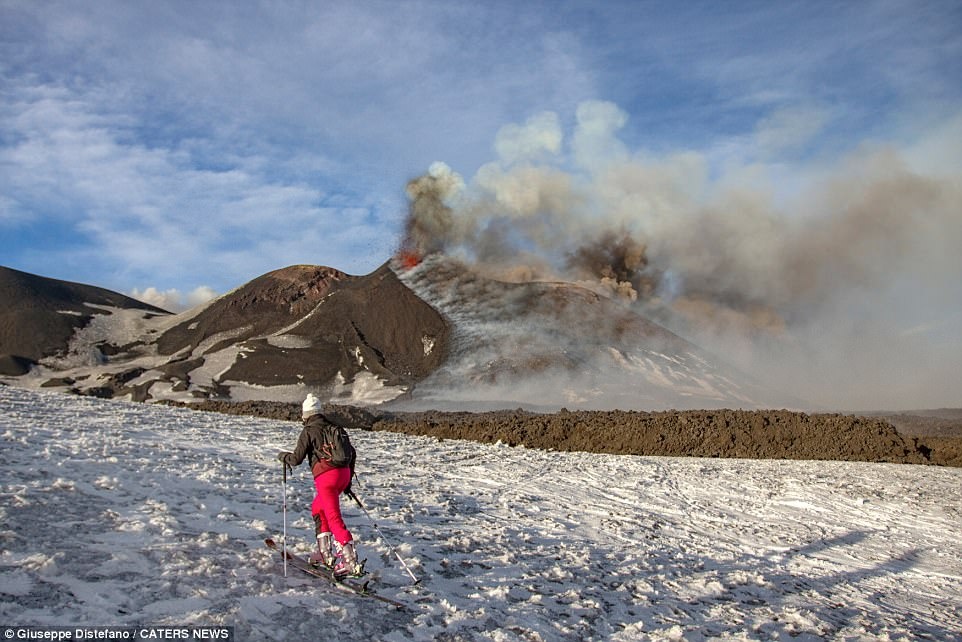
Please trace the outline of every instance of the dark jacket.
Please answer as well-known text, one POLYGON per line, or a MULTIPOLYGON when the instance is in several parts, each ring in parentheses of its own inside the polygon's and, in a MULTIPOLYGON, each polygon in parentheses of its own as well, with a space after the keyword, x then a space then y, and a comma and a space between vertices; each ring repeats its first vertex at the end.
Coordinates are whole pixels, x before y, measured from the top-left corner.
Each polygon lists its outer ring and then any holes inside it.
MULTIPOLYGON (((314 478, 334 468, 328 460, 324 458, 323 446, 326 442, 325 437, 326 432, 333 426, 323 415, 312 415, 306 422, 298 439, 294 452, 288 454, 285 458, 285 463, 293 467, 299 465, 307 456, 314 478)), ((356 453, 352 453, 349 467, 353 473, 355 466, 356 453)))

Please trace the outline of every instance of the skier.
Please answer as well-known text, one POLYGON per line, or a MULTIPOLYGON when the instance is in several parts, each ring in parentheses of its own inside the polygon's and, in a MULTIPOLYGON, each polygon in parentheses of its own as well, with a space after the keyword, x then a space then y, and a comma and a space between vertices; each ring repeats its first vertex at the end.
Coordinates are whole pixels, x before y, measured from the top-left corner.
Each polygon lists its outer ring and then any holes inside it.
POLYGON ((283 451, 278 454, 278 459, 291 468, 298 465, 308 456, 317 492, 311 505, 311 511, 315 527, 317 551, 309 557, 312 563, 326 565, 337 577, 356 576, 363 574, 363 565, 359 564, 352 536, 342 518, 339 499, 341 493, 349 492, 354 471, 356 453, 344 429, 331 423, 323 414, 321 401, 313 394, 308 394, 302 406, 302 417, 304 425, 297 442, 294 452, 283 451))

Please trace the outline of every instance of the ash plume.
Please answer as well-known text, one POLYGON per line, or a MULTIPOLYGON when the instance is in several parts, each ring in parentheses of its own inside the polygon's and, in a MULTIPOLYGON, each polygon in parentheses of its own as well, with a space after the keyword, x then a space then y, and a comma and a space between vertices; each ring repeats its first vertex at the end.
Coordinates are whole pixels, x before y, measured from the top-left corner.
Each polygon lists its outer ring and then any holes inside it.
POLYGON ((401 245, 401 251, 419 257, 438 252, 443 252, 452 240, 456 221, 452 209, 444 202, 455 193, 462 184, 460 177, 455 174, 443 163, 434 163, 427 174, 409 181, 406 191, 410 201, 409 212, 405 223, 404 238, 401 245))
POLYGON ((658 276, 647 269, 646 244, 630 236, 625 230, 618 232, 606 230, 595 240, 581 245, 567 256, 567 268, 587 279, 596 279, 618 296, 635 302, 638 298, 648 299, 653 295, 658 284, 658 276))
POLYGON ((569 148, 531 145, 530 141, 556 140, 559 119, 541 117, 501 130, 497 149, 512 152, 485 166, 467 184, 442 163, 407 186, 411 202, 404 246, 424 255, 437 252, 458 258, 482 275, 512 282, 563 280, 578 283, 632 306, 672 330, 760 376, 769 377, 820 407, 848 408, 878 406, 895 399, 906 407, 962 394, 957 384, 940 377, 962 354, 956 331, 962 328, 962 252, 962 164, 927 167, 911 158, 911 151, 867 144, 828 166, 798 166, 798 187, 791 193, 764 179, 764 167, 738 167, 709 180, 708 158, 689 152, 658 158, 628 148, 615 137, 626 116, 612 104, 580 109, 569 148))

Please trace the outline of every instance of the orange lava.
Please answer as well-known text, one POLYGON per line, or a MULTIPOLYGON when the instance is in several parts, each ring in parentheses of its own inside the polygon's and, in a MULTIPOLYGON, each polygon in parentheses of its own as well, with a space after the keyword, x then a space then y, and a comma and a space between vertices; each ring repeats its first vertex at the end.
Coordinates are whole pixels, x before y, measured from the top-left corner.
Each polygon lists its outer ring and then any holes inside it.
POLYGON ((420 255, 412 251, 404 250, 399 253, 398 257, 401 264, 406 270, 417 266, 421 261, 420 255))

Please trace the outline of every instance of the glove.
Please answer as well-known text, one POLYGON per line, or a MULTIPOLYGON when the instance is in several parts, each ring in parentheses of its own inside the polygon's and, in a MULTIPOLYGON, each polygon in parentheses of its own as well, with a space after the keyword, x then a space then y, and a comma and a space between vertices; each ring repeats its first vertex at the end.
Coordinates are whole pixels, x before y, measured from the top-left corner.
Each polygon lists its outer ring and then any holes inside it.
POLYGON ((293 474, 293 468, 289 462, 288 464, 288 457, 293 455, 293 453, 285 451, 278 452, 277 459, 283 464, 284 478, 285 484, 288 475, 293 474))

